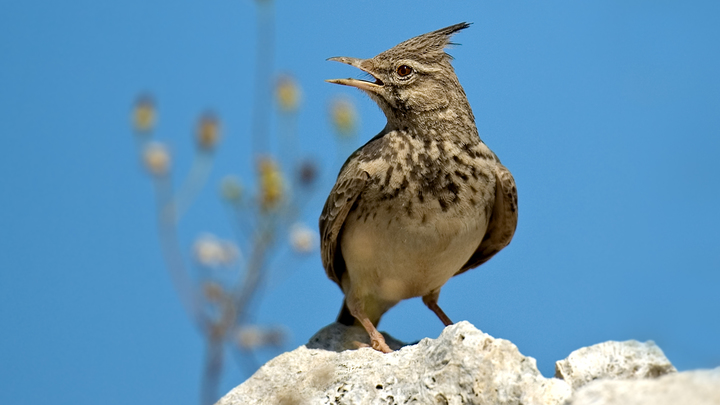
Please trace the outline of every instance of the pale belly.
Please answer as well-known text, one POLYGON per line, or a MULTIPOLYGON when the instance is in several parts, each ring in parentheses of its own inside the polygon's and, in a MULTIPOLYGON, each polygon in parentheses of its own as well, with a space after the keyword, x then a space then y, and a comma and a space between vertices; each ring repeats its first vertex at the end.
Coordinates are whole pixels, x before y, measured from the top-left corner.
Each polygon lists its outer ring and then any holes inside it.
POLYGON ((344 226, 340 244, 347 268, 348 283, 343 282, 343 289, 350 288, 356 297, 371 296, 389 303, 395 303, 401 300, 426 295, 442 287, 468 260, 480 244, 486 231, 488 220, 484 209, 463 208, 464 215, 459 215, 457 210, 427 212, 423 223, 418 217, 410 218, 400 209, 387 209, 382 206, 374 217, 360 218, 350 215, 344 226))

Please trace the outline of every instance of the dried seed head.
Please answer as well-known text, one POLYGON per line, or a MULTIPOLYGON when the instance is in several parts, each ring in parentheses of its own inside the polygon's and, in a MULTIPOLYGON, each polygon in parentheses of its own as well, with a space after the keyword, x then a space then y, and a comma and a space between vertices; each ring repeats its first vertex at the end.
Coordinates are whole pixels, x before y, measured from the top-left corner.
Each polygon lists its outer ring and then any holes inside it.
POLYGON ((165 145, 158 142, 153 142, 146 145, 142 153, 142 160, 147 170, 154 176, 164 176, 169 172, 170 166, 170 155, 165 145))
POLYGON ((264 328, 254 325, 246 325, 236 332, 236 343, 245 349, 256 349, 263 346, 272 346, 276 347, 280 346, 285 342, 286 332, 281 327, 264 328))
POLYGON ((317 178, 317 167, 315 163, 311 160, 304 160, 300 166, 299 171, 299 181, 302 186, 309 186, 313 184, 317 178))
POLYGON ((238 203, 242 200, 243 192, 243 188, 239 180, 236 176, 228 175, 223 178, 220 185, 220 191, 222 198, 231 203, 238 203))
POLYGON ((203 294, 208 301, 215 302, 221 302, 224 298, 226 294, 225 293, 223 287, 219 284, 215 282, 205 282, 202 287, 203 294))
POLYGON ((283 197, 284 193, 284 182, 283 177, 275 161, 268 157, 264 157, 259 160, 260 194, 260 202, 262 210, 268 210, 276 207, 283 197))
POLYGON ((276 88, 276 98, 281 111, 288 113, 295 112, 299 106, 301 95, 300 89, 295 79, 288 75, 282 75, 278 80, 276 88))
POLYGON ((201 150, 208 151, 212 151, 218 142, 220 137, 219 123, 216 117, 213 114, 207 113, 200 118, 196 134, 196 138, 198 146, 201 150))
POLYGON ((222 240, 211 234, 203 234, 198 237, 195 242, 193 248, 195 258, 199 264, 209 267, 229 266, 235 262, 238 258, 240 253, 238 248, 232 241, 222 240))
POLYGON ((135 104, 132 118, 134 130, 139 134, 147 134, 153 131, 156 120, 156 112, 154 103, 151 97, 146 95, 144 95, 139 97, 135 104))
POLYGON ((354 104, 349 99, 343 98, 336 98, 331 103, 330 108, 331 120, 335 129, 340 136, 345 137, 349 137, 355 134, 357 123, 357 113, 354 104))
POLYGON ((318 236, 316 232, 305 225, 301 223, 296 223, 291 227, 290 237, 291 245, 294 250, 299 253, 309 253, 316 249, 318 245, 318 236))

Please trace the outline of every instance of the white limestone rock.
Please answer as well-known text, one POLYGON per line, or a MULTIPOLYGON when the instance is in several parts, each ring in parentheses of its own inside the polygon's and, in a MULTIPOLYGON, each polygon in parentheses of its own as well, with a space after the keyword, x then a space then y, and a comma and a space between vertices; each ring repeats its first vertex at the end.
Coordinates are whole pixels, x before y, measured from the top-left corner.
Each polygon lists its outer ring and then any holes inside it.
POLYGON ((556 362, 556 372, 555 377, 563 379, 575 390, 594 380, 638 379, 655 378, 670 373, 675 373, 676 369, 665 356, 661 349, 651 341, 643 343, 633 340, 622 342, 610 341, 579 349, 571 353, 566 359, 556 362))
POLYGON ((720 369, 678 373, 654 342, 607 342, 574 351, 567 358, 556 363, 556 378, 544 378, 537 370, 534 358, 523 356, 511 342, 484 334, 466 321, 446 328, 438 339, 424 339, 417 344, 406 345, 385 334, 388 345, 396 351, 385 355, 370 348, 349 350, 370 339, 362 328, 332 324, 321 330, 304 346, 271 360, 244 383, 234 389, 219 401, 218 405, 272 404, 285 405, 318 404, 452 404, 655 405, 675 404, 720 405, 720 369))
POLYGON ((655 379, 631 380, 598 380, 590 383, 578 390, 568 404, 573 405, 674 405, 681 404, 704 405, 720 405, 720 367, 710 370, 700 370, 669 374, 655 379))
POLYGON ((221 405, 270 404, 298 405, 303 404, 449 404, 562 404, 571 396, 570 386, 564 381, 553 378, 544 378, 537 369, 535 359, 523 356, 511 342, 482 333, 467 322, 460 322, 445 329, 438 339, 424 339, 415 345, 403 347, 392 353, 384 354, 369 348, 336 352, 346 347, 351 340, 365 339, 362 333, 336 324, 330 325, 310 340, 308 346, 326 349, 312 349, 304 346, 271 360, 244 383, 234 389, 217 403, 221 405))

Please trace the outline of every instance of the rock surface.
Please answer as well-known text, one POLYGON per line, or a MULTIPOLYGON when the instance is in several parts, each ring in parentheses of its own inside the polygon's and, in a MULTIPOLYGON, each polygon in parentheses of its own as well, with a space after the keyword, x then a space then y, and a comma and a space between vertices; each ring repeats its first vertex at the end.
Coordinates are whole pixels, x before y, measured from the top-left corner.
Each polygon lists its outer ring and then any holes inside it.
POLYGON ((332 325, 311 339, 309 345, 324 349, 311 349, 304 346, 279 356, 266 364, 247 381, 232 391, 220 401, 220 405, 261 404, 403 404, 407 403, 428 404, 561 404, 571 395, 568 383, 558 379, 546 379, 538 371, 534 359, 520 354, 516 346, 507 340, 497 339, 479 331, 466 321, 445 328, 438 339, 424 339, 415 345, 406 346, 392 353, 384 354, 369 348, 341 351, 355 338, 366 338, 367 334, 361 329, 332 325), (331 336, 330 340, 324 341, 322 336, 331 336))
POLYGON ((610 341, 579 349, 571 353, 566 359, 556 362, 556 372, 555 377, 560 378, 570 384, 572 389, 576 390, 591 381, 599 379, 633 379, 656 378, 663 375, 676 372, 675 368, 664 355, 660 348, 651 341, 643 343, 632 340, 624 342, 610 341))
POLYGON ((720 368, 712 372, 678 373, 653 342, 608 342, 575 351, 567 359, 557 362, 557 378, 545 378, 540 374, 532 357, 523 356, 512 342, 495 338, 480 331, 467 322, 461 322, 446 328, 437 339, 424 339, 416 344, 406 345, 385 334, 387 342, 396 352, 384 354, 366 347, 355 350, 346 350, 368 342, 367 333, 361 328, 332 324, 318 332, 306 345, 277 357, 263 366, 248 380, 234 389, 219 401, 218 405, 273 404, 286 405, 317 404, 546 404, 643 404, 657 403, 658 394, 674 398, 689 390, 705 401, 698 404, 720 404, 706 400, 718 394, 720 368), (638 401, 653 390, 652 402, 635 402, 629 395, 634 391, 639 394, 638 401), (659 383, 663 387, 666 380, 668 389, 657 389, 659 383))
POLYGON ((578 391, 573 397, 570 405, 677 405, 681 404, 704 405, 715 405, 720 404, 720 367, 712 370, 700 370, 669 374, 656 379, 636 380, 600 380, 590 383, 578 391))

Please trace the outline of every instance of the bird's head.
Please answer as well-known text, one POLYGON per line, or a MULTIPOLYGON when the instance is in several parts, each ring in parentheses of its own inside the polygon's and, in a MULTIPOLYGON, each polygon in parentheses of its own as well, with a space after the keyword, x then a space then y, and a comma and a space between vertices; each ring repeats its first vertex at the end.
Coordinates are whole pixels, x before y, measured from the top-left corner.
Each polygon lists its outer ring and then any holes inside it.
POLYGON ((450 63, 452 57, 443 50, 449 45, 452 34, 469 26, 469 23, 460 23, 412 38, 370 59, 361 59, 349 57, 334 57, 327 60, 340 62, 354 66, 372 76, 372 80, 344 79, 333 79, 328 82, 355 87, 362 90, 375 100, 384 112, 389 121, 403 121, 435 111, 445 110, 455 102, 466 104, 466 97, 450 63))

